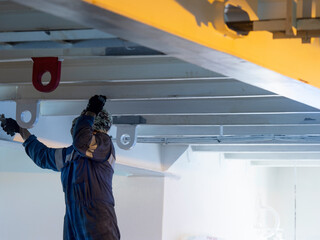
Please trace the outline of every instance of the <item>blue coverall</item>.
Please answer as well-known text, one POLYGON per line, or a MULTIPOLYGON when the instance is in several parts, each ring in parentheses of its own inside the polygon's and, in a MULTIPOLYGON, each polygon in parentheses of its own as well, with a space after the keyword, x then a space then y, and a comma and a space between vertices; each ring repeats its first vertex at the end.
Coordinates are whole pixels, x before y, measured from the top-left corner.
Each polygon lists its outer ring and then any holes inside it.
POLYGON ((112 189, 113 166, 115 161, 115 153, 113 144, 110 138, 106 133, 93 131, 92 126, 94 122, 94 118, 90 116, 82 115, 77 121, 73 129, 73 145, 67 148, 49 148, 37 140, 37 138, 32 134, 23 144, 28 155, 39 167, 56 171, 61 171, 61 181, 65 195, 66 211, 64 221, 64 227, 63 240, 119 240, 120 236, 114 206, 114 199, 112 189))

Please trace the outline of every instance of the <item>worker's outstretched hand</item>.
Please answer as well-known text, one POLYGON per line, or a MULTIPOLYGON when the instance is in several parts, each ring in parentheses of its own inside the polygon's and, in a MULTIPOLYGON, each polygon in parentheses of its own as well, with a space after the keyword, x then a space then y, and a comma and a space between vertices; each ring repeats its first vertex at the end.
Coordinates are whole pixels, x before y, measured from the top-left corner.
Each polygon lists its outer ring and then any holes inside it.
POLYGON ((92 97, 89 100, 86 110, 95 113, 97 115, 103 108, 105 104, 107 98, 105 97, 107 96, 100 95, 96 95, 92 97))
POLYGON ((15 119, 10 118, 6 118, 2 121, 1 126, 5 132, 9 135, 13 136, 16 134, 14 133, 18 133, 20 132, 20 128, 18 124, 15 119))

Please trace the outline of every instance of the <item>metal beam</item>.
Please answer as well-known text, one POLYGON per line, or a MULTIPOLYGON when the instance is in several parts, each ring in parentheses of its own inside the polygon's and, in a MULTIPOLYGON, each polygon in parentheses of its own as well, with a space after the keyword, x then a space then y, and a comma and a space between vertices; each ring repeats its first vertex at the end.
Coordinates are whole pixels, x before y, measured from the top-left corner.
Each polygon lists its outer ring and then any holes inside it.
POLYGON ((320 151, 318 152, 311 152, 307 153, 309 154, 296 152, 297 153, 281 153, 283 152, 277 153, 273 153, 275 152, 269 153, 262 153, 264 154, 256 153, 225 153, 224 155, 225 159, 236 160, 253 160, 257 161, 264 160, 281 160, 285 161, 298 160, 304 161, 315 160, 320 160, 320 151))
POLYGON ((190 81, 187 77, 185 80, 176 80, 166 81, 166 79, 155 81, 136 82, 132 81, 126 82, 106 82, 98 84, 92 84, 88 85, 84 84, 60 84, 58 88, 53 92, 45 95, 37 90, 29 84, 21 85, 17 87, 13 84, 0 86, 0 100, 29 99, 56 100, 72 100, 87 99, 96 94, 102 94, 107 96, 111 100, 148 100, 164 99, 167 100, 171 99, 173 100, 184 99, 223 98, 228 99, 246 97, 267 97, 278 96, 250 86, 246 86, 240 82, 229 80, 213 79, 211 80, 207 79, 203 80, 199 79, 190 81))
POLYGON ((220 127, 218 126, 174 126, 162 125, 164 126, 157 125, 159 126, 151 125, 139 125, 137 131, 137 135, 140 137, 158 137, 189 136, 219 136, 220 132, 220 127))
POLYGON ((250 165, 254 167, 286 167, 286 168, 290 167, 294 168, 299 167, 312 167, 312 168, 316 167, 320 167, 320 161, 318 160, 310 160, 306 161, 301 159, 299 160, 294 160, 288 161, 278 160, 256 161, 250 161, 250 165))
POLYGON ((285 125, 287 126, 281 125, 274 125, 264 126, 258 125, 236 126, 224 126, 223 129, 223 134, 226 135, 255 135, 259 134, 264 135, 293 135, 300 136, 310 134, 310 135, 315 134, 315 135, 320 134, 320 125, 296 124, 298 125, 285 125))
MULTIPOLYGON (((244 114, 222 115, 217 114, 211 115, 141 115, 146 121, 146 125, 190 125, 194 126, 205 125, 210 126, 214 125, 221 126, 229 126, 236 125, 236 129, 242 126, 248 126, 252 125, 257 127, 258 126, 271 126, 288 125, 288 128, 291 128, 297 130, 299 126, 309 126, 316 125, 320 124, 320 112, 309 113, 305 112, 295 113, 287 113, 283 114, 279 113, 272 113, 274 114, 268 113, 262 114, 263 113, 255 114, 244 114)), ((16 87, 0 87, 0 95, 9 99, 16 99, 10 96, 16 96, 16 87)), ((312 134, 312 128, 308 127, 308 132, 312 134)), ((25 95, 23 95, 23 99, 31 99, 32 95, 28 96, 31 98, 25 98, 25 95)), ((63 114, 68 114, 65 112, 60 112, 63 114)), ((67 93, 71 96, 73 94, 67 93)), ((278 129, 282 128, 276 127, 278 129)))
MULTIPOLYGON (((28 31, 42 30, 44 29, 48 31, 52 30, 56 30, 87 29, 86 25, 81 24, 64 19, 59 17, 30 9, 22 9, 24 10, 6 11, 8 12, 1 11, 0 18, 0 32, 28 31)), ((0 4, 1 9, 2 8, 2 4, 0 4)))
POLYGON ((19 49, 23 50, 26 49, 54 49, 87 48, 118 48, 123 47, 131 48, 140 47, 137 44, 116 38, 111 38, 107 39, 99 39, 72 41, 33 41, 13 43, 9 45, 0 45, 0 50, 10 50, 19 49))
POLYGON ((297 12, 296 5, 296 1, 294 0, 286 0, 287 4, 286 5, 286 27, 285 31, 286 35, 291 36, 296 35, 296 10, 297 12))
MULTIPOLYGON (((214 115, 253 114, 276 113, 299 113, 297 112, 314 113, 319 111, 317 109, 301 104, 292 102, 291 100, 281 97, 274 97, 249 98, 219 99, 203 99, 193 100, 189 99, 183 100, 151 100, 109 101, 106 103, 106 107, 112 114, 117 115, 184 115, 188 114, 193 115, 214 115)), ((77 115, 86 107, 87 99, 82 101, 43 101, 41 104, 41 114, 49 116, 62 115, 77 115)))
POLYGON ((312 16, 312 2, 314 1, 310 0, 303 0, 301 4, 302 4, 301 10, 302 12, 302 17, 305 18, 311 18, 312 16))
MULTIPOLYGON (((286 29, 286 20, 282 19, 277 19, 275 20, 255 21, 253 23, 253 30, 256 31, 261 31, 280 32, 284 32, 286 29)), ((297 19, 297 25, 296 27, 297 31, 310 31, 314 30, 315 31, 320 30, 320 19, 297 19)))
MULTIPOLYGON (((179 136, 147 137, 138 137, 137 140, 138 143, 153 143, 164 144, 187 145, 192 145, 213 146, 217 148, 221 147, 221 152, 238 152, 241 147, 250 146, 258 147, 258 149, 264 149, 267 153, 270 146, 270 151, 272 152, 277 149, 271 150, 275 146, 283 146, 279 149, 281 153, 286 151, 287 146, 290 153, 292 146, 312 146, 314 145, 319 146, 320 142, 320 136, 315 137, 297 136, 254 136, 248 135, 246 136, 221 136, 223 137, 215 136, 179 136), (233 145, 235 149, 229 150, 224 151, 223 148, 228 147, 232 148, 233 145)), ((296 150, 297 151, 302 152, 305 150, 296 150)), ((250 149, 249 147, 244 149, 250 149)))
MULTIPOLYGON (((86 83, 91 85, 109 82, 127 82, 160 81, 164 80, 168 81, 209 80, 217 80, 221 82, 227 79, 226 84, 238 84, 234 81, 227 81, 231 78, 222 75, 182 61, 168 56, 139 56, 137 57, 117 57, 77 58, 65 58, 62 64, 61 83, 71 83, 73 84, 86 83)), ((0 60, 2 56, 4 60, 0 61, 0 83, 19 84, 31 83, 32 75, 32 62, 31 58, 18 62, 6 60, 6 56, 10 56, 10 51, 0 53, 0 60)), ((266 92, 255 87, 242 85, 235 85, 239 87, 238 92, 242 91, 248 94, 266 92)), ((56 51, 48 52, 56 56, 63 56, 63 52, 56 51)), ((101 53, 105 55, 105 47, 101 53)), ((69 52, 74 49, 68 49, 69 52)), ((219 90, 211 90, 216 92, 219 90)))
MULTIPOLYGON (((274 1, 267 1, 261 0, 263 1, 258 1, 258 19, 256 19, 250 18, 253 20, 272 20, 276 19, 285 18, 287 13, 286 10, 286 4, 287 4, 286 0, 274 1)), ((302 1, 297 1, 296 5, 297 9, 296 16, 297 14, 297 18, 301 18, 320 17, 320 13, 315 11, 315 15, 312 15, 312 0, 304 0, 302 1)), ((315 8, 320 7, 318 6, 318 2, 314 2, 315 4, 315 8)))
POLYGON ((222 126, 231 125, 235 125, 239 126, 246 125, 285 125, 290 124, 293 128, 296 125, 301 125, 306 124, 310 125, 315 124, 320 124, 320 113, 308 113, 300 112, 302 113, 282 114, 260 114, 254 115, 250 114, 232 115, 225 115, 203 116, 197 116, 183 115, 179 116, 175 115, 167 116, 143 116, 147 124, 158 125, 224 125, 222 126))
POLYGON ((220 144, 204 146, 192 146, 192 150, 195 152, 223 152, 227 153, 246 152, 259 152, 264 153, 277 152, 275 153, 282 152, 319 152, 320 147, 320 143, 312 144, 296 144, 292 143, 294 144, 220 144))
POLYGON ((106 53, 106 49, 105 47, 99 48, 66 48, 46 49, 48 48, 40 49, 10 49, 10 44, 8 47, 7 45, 7 50, 1 50, 0 58, 0 62, 15 61, 25 60, 25 59, 33 57, 38 57, 57 56, 65 58, 76 57, 96 57, 107 56, 106 53))
POLYGON ((287 139, 291 139, 296 141, 310 141, 314 140, 318 142, 320 133, 320 125, 306 125, 284 126, 256 126, 252 125, 242 126, 191 126, 184 125, 186 126, 154 125, 139 125, 137 130, 138 136, 142 137, 159 136, 163 137, 182 136, 215 136, 219 137, 221 141, 229 141, 228 137, 230 137, 230 141, 232 140, 232 136, 238 136, 243 141, 250 136, 254 139, 259 138, 266 141, 267 140, 271 141, 272 139, 276 140, 282 137, 284 142, 287 139), (303 140, 303 135, 306 138, 303 140))
POLYGON ((117 38, 110 34, 93 29, 82 29, 80 30, 47 30, 43 31, 13 32, 0 32, 0 42, 7 42, 5 43, 14 42, 20 42, 41 41, 55 41, 74 40, 97 39, 104 39, 117 38))
POLYGON ((317 60, 313 56, 320 56, 318 48, 305 49, 300 43, 290 41, 274 42, 267 34, 253 33, 247 37, 240 40, 227 39, 212 28, 198 26, 195 18, 206 24, 212 21, 207 17, 213 7, 207 2, 195 2, 189 5, 189 10, 178 4, 185 1, 178 2, 169 0, 155 2, 145 1, 134 2, 128 1, 94 1, 98 6, 91 5, 79 0, 71 0, 67 2, 59 0, 32 0, 28 1, 20 0, 13 1, 80 22, 88 24, 93 27, 151 48, 182 59, 253 85, 320 109, 320 90, 312 86, 319 86, 318 79, 319 73, 313 66, 317 60), (274 57, 275 43, 280 52, 276 53, 277 58, 274 57), (166 18, 164 19, 162 12, 158 9, 166 9, 166 18), (261 66, 280 72, 281 74, 266 69, 261 66), (252 42, 256 42, 261 45, 252 45, 252 42), (207 8, 201 8, 205 4, 207 8), (238 58, 245 58, 249 61, 238 58), (253 50, 248 53, 248 49, 253 50))

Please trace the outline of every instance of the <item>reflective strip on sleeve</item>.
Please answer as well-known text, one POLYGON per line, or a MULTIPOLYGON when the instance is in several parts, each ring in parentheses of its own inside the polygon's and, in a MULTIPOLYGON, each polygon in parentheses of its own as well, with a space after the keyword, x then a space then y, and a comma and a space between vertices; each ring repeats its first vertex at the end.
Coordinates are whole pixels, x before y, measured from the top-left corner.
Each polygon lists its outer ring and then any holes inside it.
POLYGON ((72 150, 72 152, 66 156, 66 163, 69 162, 71 162, 73 160, 74 152, 76 151, 72 150))
POLYGON ((62 169, 64 165, 63 161, 63 157, 62 150, 64 149, 60 148, 62 149, 56 149, 55 152, 55 162, 57 170, 60 171, 62 169))
POLYGON ((97 149, 98 145, 97 145, 95 136, 93 136, 91 140, 91 142, 89 146, 89 147, 86 152, 86 156, 91 157, 89 158, 93 158, 93 152, 97 149))

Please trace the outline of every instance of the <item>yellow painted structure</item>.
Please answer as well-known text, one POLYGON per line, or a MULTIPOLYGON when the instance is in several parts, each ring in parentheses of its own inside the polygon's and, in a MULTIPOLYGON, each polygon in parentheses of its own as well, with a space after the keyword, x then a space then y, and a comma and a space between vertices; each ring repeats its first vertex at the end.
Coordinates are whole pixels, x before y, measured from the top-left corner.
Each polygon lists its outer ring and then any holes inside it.
MULTIPOLYGON (((213 49, 233 55, 284 75, 301 81, 320 88, 320 46, 319 39, 312 39, 311 44, 302 44, 300 39, 273 39, 271 33, 267 32, 250 32, 248 36, 234 39, 224 36, 213 27, 213 1, 203 0, 162 0, 158 1, 142 0, 84 0, 84 1, 145 24, 213 49)), ((248 4, 247 1, 236 1, 243 9, 249 13, 251 20, 256 20, 255 12, 252 9, 253 5, 248 4)))

